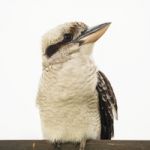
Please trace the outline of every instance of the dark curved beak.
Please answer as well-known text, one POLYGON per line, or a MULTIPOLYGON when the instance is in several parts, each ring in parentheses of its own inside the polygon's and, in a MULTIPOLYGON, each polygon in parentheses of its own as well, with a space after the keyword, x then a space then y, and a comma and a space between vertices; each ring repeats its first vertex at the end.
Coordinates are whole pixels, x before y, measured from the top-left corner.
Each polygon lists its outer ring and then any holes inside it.
POLYGON ((75 42, 79 42, 80 44, 93 43, 97 41, 106 31, 110 25, 111 23, 109 22, 107 23, 106 23, 93 27, 88 29, 81 34, 75 41, 75 42))

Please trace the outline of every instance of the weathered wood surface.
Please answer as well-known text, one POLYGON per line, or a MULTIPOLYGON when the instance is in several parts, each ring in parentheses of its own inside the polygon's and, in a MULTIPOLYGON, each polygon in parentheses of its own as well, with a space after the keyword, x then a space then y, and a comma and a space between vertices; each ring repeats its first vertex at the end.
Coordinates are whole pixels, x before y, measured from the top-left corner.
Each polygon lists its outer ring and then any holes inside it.
MULTIPOLYGON (((86 150, 150 150, 150 141, 119 141, 111 140, 113 141, 105 140, 99 141, 93 140, 95 141, 88 141, 86 145, 86 150)), ((0 143, 0 150, 55 150, 55 149, 54 145, 45 140, 1 140, 0 143)), ((77 150, 79 149, 79 145, 75 145, 71 143, 66 143, 61 145, 61 150, 77 150)))

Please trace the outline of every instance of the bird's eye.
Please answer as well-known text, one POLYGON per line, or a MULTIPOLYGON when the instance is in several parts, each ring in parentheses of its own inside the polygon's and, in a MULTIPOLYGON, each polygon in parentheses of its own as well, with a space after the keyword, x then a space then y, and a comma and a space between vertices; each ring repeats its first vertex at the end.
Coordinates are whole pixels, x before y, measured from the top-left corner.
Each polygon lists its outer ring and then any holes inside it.
POLYGON ((70 42, 73 38, 73 35, 69 33, 65 33, 67 34, 64 34, 64 40, 62 41, 66 42, 70 42))
POLYGON ((81 30, 81 35, 83 35, 86 31, 87 30, 83 30, 82 32, 81 30))

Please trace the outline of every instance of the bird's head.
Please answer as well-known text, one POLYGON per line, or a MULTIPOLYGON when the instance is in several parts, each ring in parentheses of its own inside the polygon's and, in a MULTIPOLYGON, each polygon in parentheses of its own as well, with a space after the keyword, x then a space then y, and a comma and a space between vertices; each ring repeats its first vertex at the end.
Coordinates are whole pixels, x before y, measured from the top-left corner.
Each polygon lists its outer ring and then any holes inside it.
POLYGON ((46 33, 43 37, 42 41, 43 65, 44 67, 48 67, 46 66, 53 64, 63 63, 69 60, 77 57, 81 55, 85 55, 90 56, 93 44, 96 41, 104 34, 108 27, 109 27, 110 23, 106 23, 90 28, 85 24, 81 22, 69 22, 71 23, 67 23, 60 25, 46 33))

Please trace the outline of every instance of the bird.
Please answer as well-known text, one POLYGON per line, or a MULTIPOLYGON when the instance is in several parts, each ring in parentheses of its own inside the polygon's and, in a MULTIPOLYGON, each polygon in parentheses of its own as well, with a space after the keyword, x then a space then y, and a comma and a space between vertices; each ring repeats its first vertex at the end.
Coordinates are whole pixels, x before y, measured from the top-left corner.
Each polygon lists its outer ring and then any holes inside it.
POLYGON ((103 72, 98 69, 92 57, 93 49, 94 45, 97 40, 101 38, 111 24, 110 22, 104 23, 93 27, 89 27, 89 26, 82 22, 68 22, 57 26, 52 29, 44 34, 42 38, 42 74, 40 80, 36 101, 39 111, 43 136, 44 138, 53 143, 56 144, 56 148, 61 148, 61 143, 69 142, 76 143, 80 143, 79 150, 84 150, 86 145, 86 141, 91 139, 95 140, 108 139, 110 140, 114 135, 114 119, 117 118, 117 103, 115 95, 112 87, 109 81, 103 72))

